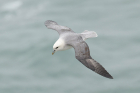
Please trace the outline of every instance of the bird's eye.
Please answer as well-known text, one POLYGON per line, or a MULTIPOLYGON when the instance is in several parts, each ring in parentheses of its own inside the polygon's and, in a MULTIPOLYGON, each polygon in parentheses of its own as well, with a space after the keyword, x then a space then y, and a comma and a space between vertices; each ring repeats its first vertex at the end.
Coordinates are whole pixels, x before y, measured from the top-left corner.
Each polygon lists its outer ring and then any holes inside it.
POLYGON ((58 48, 57 46, 56 49, 58 48))

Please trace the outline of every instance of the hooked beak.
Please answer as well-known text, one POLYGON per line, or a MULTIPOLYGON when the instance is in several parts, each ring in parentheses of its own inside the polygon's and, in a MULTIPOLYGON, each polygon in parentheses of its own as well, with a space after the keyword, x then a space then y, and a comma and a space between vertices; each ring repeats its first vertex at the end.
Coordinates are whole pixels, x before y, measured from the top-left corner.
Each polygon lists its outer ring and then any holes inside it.
POLYGON ((55 53, 55 50, 53 50, 52 55, 55 53))

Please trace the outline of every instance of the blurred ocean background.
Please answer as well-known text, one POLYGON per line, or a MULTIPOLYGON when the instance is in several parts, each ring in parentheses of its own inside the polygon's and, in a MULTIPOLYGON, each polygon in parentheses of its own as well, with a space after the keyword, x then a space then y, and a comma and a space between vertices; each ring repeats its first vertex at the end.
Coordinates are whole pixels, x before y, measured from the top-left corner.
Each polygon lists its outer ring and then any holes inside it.
POLYGON ((140 0, 0 0, 0 93, 140 93, 140 0), (77 60, 75 58, 75 54, 74 49, 55 53, 52 57, 52 47, 55 42, 59 36, 57 32, 46 28, 43 23, 47 20, 53 20, 62 25, 69 27, 74 31, 78 33, 88 30, 97 32, 98 36, 97 38, 90 39, 86 40, 90 48, 91 54, 92 57, 106 68, 106 69, 115 79, 108 79, 101 76, 88 69, 77 60))

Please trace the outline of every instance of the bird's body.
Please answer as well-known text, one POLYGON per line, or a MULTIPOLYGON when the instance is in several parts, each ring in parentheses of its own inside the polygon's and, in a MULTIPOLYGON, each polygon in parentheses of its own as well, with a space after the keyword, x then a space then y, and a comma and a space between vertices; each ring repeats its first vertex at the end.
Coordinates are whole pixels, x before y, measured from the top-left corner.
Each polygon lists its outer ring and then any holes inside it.
POLYGON ((55 43, 53 47, 53 51, 54 50, 52 54, 53 54, 57 51, 68 50, 66 49, 74 48, 75 52, 75 56, 77 60, 78 60, 84 65, 88 68, 103 76, 108 78, 113 79, 113 77, 97 62, 93 59, 92 58, 90 55, 90 51, 88 46, 86 42, 84 41, 88 38, 97 37, 97 36, 96 32, 92 31, 88 31, 86 30, 82 33, 76 33, 69 28, 64 26, 59 25, 55 22, 50 20, 47 20, 45 23, 45 24, 47 27, 47 28, 55 30, 59 33, 59 38, 55 43))
POLYGON ((70 47, 72 46, 67 45, 64 39, 63 38, 59 38, 55 43, 53 47, 54 48, 58 46, 59 45, 60 46, 61 44, 61 48, 59 48, 59 51, 67 50, 73 47, 70 47))
POLYGON ((53 49, 58 46, 59 46, 59 51, 67 50, 68 49, 72 48, 72 46, 70 45, 68 45, 68 43, 73 41, 78 40, 78 36, 80 38, 82 38, 81 35, 82 34, 71 32, 67 33, 65 33, 60 35, 59 38, 55 43, 53 47, 53 49))

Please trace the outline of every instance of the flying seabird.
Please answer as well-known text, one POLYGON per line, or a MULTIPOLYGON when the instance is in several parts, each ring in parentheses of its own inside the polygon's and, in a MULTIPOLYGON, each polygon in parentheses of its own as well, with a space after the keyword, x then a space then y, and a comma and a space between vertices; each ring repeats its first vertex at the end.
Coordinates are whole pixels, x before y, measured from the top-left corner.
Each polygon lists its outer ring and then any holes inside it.
POLYGON ((57 40, 53 46, 53 50, 52 54, 53 54, 57 51, 68 50, 66 49, 74 48, 75 52, 75 56, 77 60, 78 60, 84 65, 88 68, 97 73, 107 78, 113 79, 113 78, 105 69, 105 68, 96 61, 90 56, 90 51, 88 46, 86 42, 84 41, 88 38, 97 37, 97 36, 96 32, 92 31, 85 30, 84 32, 80 33, 76 33, 72 30, 69 28, 65 26, 58 25, 55 21, 50 20, 46 20, 48 21, 44 21, 46 22, 44 23, 47 28, 50 29, 56 30, 59 34, 59 39, 57 40))

